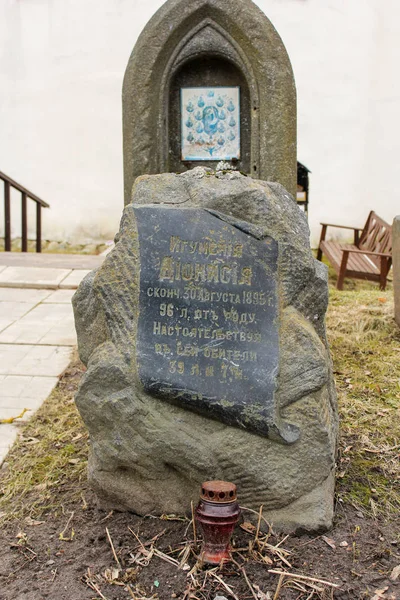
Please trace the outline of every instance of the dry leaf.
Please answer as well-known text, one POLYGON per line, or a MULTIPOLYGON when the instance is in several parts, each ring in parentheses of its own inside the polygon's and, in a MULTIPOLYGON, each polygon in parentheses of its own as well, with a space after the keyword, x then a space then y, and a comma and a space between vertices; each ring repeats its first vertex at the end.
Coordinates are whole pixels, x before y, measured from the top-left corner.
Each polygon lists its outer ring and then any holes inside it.
POLYGON ((392 571, 390 576, 390 580, 395 581, 397 580, 400 575, 400 565, 397 565, 399 566, 394 567, 392 571))
POLYGON ((256 531, 256 527, 250 522, 244 521, 240 526, 240 528, 249 533, 255 533, 256 531))
POLYGON ((41 442, 40 441, 40 440, 36 438, 32 437, 27 438, 23 439, 23 442, 28 445, 33 445, 41 442))
POLYGON ((18 545, 20 545, 22 546, 27 544, 28 542, 28 537, 26 533, 22 531, 20 531, 16 536, 16 537, 18 540, 18 545))
POLYGON ((83 437, 83 434, 80 433, 78 434, 74 437, 73 437, 71 441, 73 442, 77 441, 83 437))
POLYGON ((257 593, 257 598, 259 598, 259 600, 272 600, 272 596, 271 596, 270 592, 267 591, 266 593, 262 592, 259 586, 255 584, 253 584, 253 586, 257 593))
POLYGON ((27 524, 27 525, 32 526, 37 526, 42 524, 46 522, 45 521, 41 521, 35 520, 28 516, 24 519, 27 524))
POLYGON ((42 483, 40 484, 39 484, 33 487, 37 490, 40 491, 41 491, 45 490, 47 487, 47 483, 42 483))
POLYGON ((4 419, 0 419, 0 424, 11 424, 18 419, 19 419, 23 418, 24 414, 30 410, 31 409, 24 408, 22 412, 18 415, 17 416, 4 419))
POLYGON ((383 297, 380 297, 379 296, 378 301, 382 303, 386 303, 387 301, 387 299, 383 297))
POLYGON ((325 536, 321 536, 321 537, 326 543, 329 546, 333 549, 335 550, 336 549, 336 545, 334 540, 325 536))
POLYGON ((124 574, 121 578, 122 581, 126 583, 132 582, 136 581, 138 569, 130 567, 126 569, 124 574))
POLYGON ((104 577, 106 581, 110 583, 114 581, 119 579, 119 577, 120 571, 116 568, 107 568, 104 573, 104 577))
POLYGON ((74 465, 79 463, 80 461, 80 459, 78 458, 74 458, 76 459, 71 459, 68 461, 69 463, 74 465))
POLYGON ((374 595, 371 600, 380 600, 384 598, 384 596, 385 592, 389 589, 387 585, 385 588, 374 590, 374 595))
POLYGON ((373 513, 375 517, 377 514, 376 504, 375 502, 372 498, 370 498, 369 502, 373 513))

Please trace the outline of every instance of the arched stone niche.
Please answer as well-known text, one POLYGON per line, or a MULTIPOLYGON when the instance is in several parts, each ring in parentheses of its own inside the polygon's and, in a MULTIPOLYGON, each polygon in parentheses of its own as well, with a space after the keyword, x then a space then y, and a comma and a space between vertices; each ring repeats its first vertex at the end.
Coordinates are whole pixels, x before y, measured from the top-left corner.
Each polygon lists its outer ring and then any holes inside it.
POLYGON ((250 0, 168 0, 155 14, 143 30, 135 46, 127 66, 123 87, 123 119, 125 203, 130 201, 133 182, 138 175, 166 172, 181 172, 199 165, 215 167, 216 161, 181 161, 181 116, 180 89, 185 87, 238 86, 240 90, 240 154, 239 169, 255 178, 279 182, 294 195, 296 191, 296 91, 290 62, 285 47, 270 21, 250 0))

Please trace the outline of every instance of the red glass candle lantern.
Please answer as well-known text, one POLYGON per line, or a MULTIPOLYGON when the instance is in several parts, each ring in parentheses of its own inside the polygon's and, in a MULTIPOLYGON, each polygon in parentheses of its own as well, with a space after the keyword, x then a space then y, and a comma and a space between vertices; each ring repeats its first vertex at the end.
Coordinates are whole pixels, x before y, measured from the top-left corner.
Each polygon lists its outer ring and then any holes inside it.
POLYGON ((230 556, 230 540, 235 526, 239 520, 240 510, 237 500, 236 493, 236 485, 230 482, 218 481, 209 481, 202 484, 201 495, 199 503, 196 509, 196 518, 203 532, 204 541, 201 552, 201 556, 204 562, 217 565, 223 560, 229 560, 230 556))

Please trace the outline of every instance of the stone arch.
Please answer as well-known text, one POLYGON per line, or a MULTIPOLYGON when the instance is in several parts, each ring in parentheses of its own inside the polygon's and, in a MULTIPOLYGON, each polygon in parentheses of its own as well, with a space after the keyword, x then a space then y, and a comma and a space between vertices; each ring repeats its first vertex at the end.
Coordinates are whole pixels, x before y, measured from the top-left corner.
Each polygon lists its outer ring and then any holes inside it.
POLYGON ((125 186, 125 204, 130 201, 132 184, 138 175, 183 170, 196 165, 179 163, 176 155, 178 118, 171 100, 180 84, 180 74, 190 71, 190 66, 205 67, 199 77, 207 70, 210 82, 214 82, 220 72, 226 80, 237 80, 241 88, 242 104, 241 117, 243 159, 240 168, 256 178, 279 182, 294 195, 296 190, 296 93, 291 65, 283 43, 270 21, 250 0, 193 0, 168 0, 154 15, 140 35, 128 63, 123 84, 124 174, 125 186))
MULTIPOLYGON (((163 129, 161 147, 165 153, 162 159, 168 171, 180 172, 205 163, 201 161, 181 162, 180 157, 180 110, 179 93, 180 87, 201 85, 210 86, 224 85, 240 87, 242 147, 242 157, 239 165, 241 170, 250 173, 254 165, 257 169, 259 143, 257 130, 251 136, 251 108, 258 105, 258 88, 250 65, 231 37, 214 22, 210 19, 205 19, 183 39, 171 58, 163 79, 161 87, 164 98, 164 106, 168 107, 166 125, 163 129), (199 82, 199 72, 204 74, 199 82)), ((208 161, 206 166, 215 167, 218 161, 208 161)))

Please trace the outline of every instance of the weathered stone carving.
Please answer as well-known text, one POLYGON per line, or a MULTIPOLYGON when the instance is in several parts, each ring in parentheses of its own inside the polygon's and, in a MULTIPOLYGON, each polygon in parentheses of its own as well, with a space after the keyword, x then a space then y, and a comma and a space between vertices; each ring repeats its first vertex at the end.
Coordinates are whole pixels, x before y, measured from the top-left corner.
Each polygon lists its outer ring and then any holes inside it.
POLYGON ((241 143, 239 169, 258 179, 279 182, 294 195, 296 191, 296 92, 291 65, 285 48, 273 25, 251 0, 168 0, 151 19, 138 39, 128 63, 123 84, 123 116, 125 204, 129 203, 133 183, 138 175, 168 172, 182 172, 200 164, 195 160, 187 162, 181 161, 180 89, 187 87, 220 86, 238 86, 240 90, 240 129, 241 143))
POLYGON ((337 427, 337 407, 324 324, 327 301, 327 275, 325 266, 313 259, 308 240, 308 228, 304 217, 289 194, 278 184, 255 181, 236 172, 215 173, 200 167, 186 173, 138 177, 133 189, 132 203, 125 208, 116 246, 101 268, 86 277, 73 298, 80 356, 88 367, 75 402, 90 432, 89 480, 103 502, 113 507, 133 510, 139 514, 184 512, 202 480, 218 479, 234 481, 238 486, 242 503, 257 510, 262 503, 267 515, 277 527, 314 529, 330 527, 333 514, 333 483, 337 427), (269 296, 271 305, 256 304, 250 311, 238 292, 242 288, 259 301, 269 296), (232 366, 225 404, 223 400, 223 364, 232 366), (203 242, 202 253, 194 261, 185 250, 203 242), (246 335, 245 350, 232 343, 234 333, 246 335), (193 303, 180 295, 205 288, 211 296, 195 291, 193 303), (248 316, 230 324, 235 311, 248 316), (251 404, 254 384, 255 411, 242 411, 251 404), (223 343, 209 346, 205 354, 202 340, 223 343), (205 391, 198 405, 193 397, 205 391), (190 342, 179 345, 181 335, 190 342), (251 352, 256 353, 254 366, 250 359, 251 352), (178 385, 182 386, 182 395, 175 393, 178 385), (222 298, 220 289, 232 295, 222 298), (267 402, 260 408, 263 393, 267 402))

